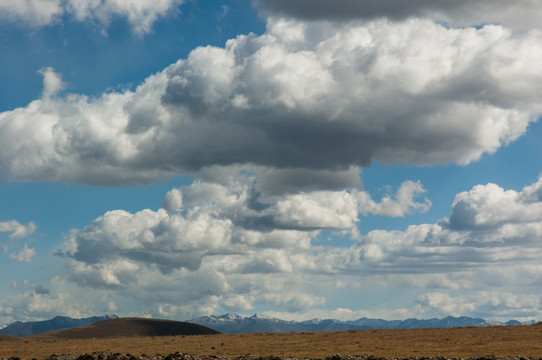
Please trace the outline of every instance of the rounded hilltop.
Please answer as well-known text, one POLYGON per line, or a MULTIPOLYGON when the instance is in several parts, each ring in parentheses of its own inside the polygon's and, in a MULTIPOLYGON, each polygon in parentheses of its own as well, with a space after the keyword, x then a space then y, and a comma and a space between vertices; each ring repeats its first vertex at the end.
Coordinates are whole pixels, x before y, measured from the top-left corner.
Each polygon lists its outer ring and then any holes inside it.
POLYGON ((32 336, 32 338, 80 339, 89 338, 103 338, 126 337, 149 336, 165 336, 188 335, 206 335, 219 334, 219 332, 204 326, 192 323, 169 320, 138 318, 117 318, 106 320, 80 327, 53 331, 32 336))

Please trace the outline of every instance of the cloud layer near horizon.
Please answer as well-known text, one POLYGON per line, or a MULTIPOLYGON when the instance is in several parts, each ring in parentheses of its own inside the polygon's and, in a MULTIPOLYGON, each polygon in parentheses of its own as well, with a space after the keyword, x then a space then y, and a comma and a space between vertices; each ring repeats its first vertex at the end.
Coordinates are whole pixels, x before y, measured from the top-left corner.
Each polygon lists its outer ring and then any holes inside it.
MULTIPOLYGON (((388 316, 439 316, 473 314, 480 316, 529 318, 541 314, 542 305, 536 296, 542 273, 538 255, 542 249, 538 240, 542 235, 542 178, 518 192, 504 189, 494 184, 478 185, 456 196, 450 216, 432 224, 413 225, 402 231, 375 230, 361 236, 358 231, 359 216, 374 214, 385 216, 399 216, 428 209, 427 199, 420 198, 424 191, 419 183, 405 182, 394 196, 376 202, 364 191, 318 191, 278 197, 254 198, 254 179, 241 176, 226 185, 198 181, 187 187, 171 190, 164 199, 161 210, 153 211, 149 209, 134 213, 119 210, 106 213, 84 228, 69 235, 59 255, 66 259, 67 272, 64 280, 83 288, 92 288, 94 292, 107 291, 119 300, 137 295, 148 312, 165 316, 186 316, 224 311, 249 311, 256 306, 266 305, 304 314, 320 310, 326 303, 326 291, 348 291, 356 293, 384 287, 419 289, 425 291, 409 309, 394 309, 388 316), (335 232, 335 239, 343 237, 354 242, 347 248, 338 248, 322 239, 324 230, 335 232)), ((342 316, 354 316, 363 312, 345 312, 342 316)))
POLYGON ((62 82, 52 68, 42 69, 45 86, 42 97, 21 108, 0 113, 0 177, 4 180, 44 180, 106 185, 148 182, 178 174, 195 174, 208 168, 250 164, 270 169, 304 169, 310 171, 346 171, 353 166, 367 166, 374 160, 426 165, 451 163, 466 164, 476 160, 485 153, 492 153, 524 133, 529 123, 537 119, 542 107, 536 94, 542 92, 542 52, 537 45, 542 41, 541 33, 514 35, 501 26, 486 26, 480 29, 450 29, 429 21, 417 20, 395 23, 380 21, 343 26, 324 23, 305 23, 292 20, 270 20, 263 36, 240 36, 227 42, 225 48, 203 47, 193 50, 188 57, 149 77, 134 91, 110 92, 96 98, 75 94, 61 94, 62 82))

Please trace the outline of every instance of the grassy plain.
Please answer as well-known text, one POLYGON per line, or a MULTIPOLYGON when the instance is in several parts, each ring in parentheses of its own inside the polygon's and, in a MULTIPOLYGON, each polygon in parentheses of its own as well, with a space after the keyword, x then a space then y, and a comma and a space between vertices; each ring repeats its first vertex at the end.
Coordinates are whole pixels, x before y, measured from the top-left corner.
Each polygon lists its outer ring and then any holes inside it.
POLYGON ((439 329, 385 330, 372 330, 329 332, 279 333, 194 335, 99 338, 59 338, 55 333, 36 335, 31 337, 19 338, 0 337, 0 358, 19 357, 24 359, 43 358, 55 353, 60 354, 78 354, 102 351, 125 354, 140 355, 168 354, 177 352, 188 353, 195 355, 213 355, 233 358, 246 355, 255 356, 274 356, 304 358, 321 358, 336 354, 348 355, 369 354, 381 357, 398 358, 432 356, 471 358, 492 355, 500 357, 509 356, 519 356, 535 358, 542 358, 542 324, 526 326, 474 327, 439 329))

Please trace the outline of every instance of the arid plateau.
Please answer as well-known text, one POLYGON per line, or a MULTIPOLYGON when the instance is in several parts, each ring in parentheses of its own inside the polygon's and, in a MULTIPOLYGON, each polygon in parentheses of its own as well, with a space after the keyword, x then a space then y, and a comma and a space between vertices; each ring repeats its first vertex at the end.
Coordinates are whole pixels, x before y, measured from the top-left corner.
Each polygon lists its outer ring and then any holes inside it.
POLYGON ((0 337, 0 358, 42 359, 63 357, 57 354, 70 354, 72 359, 85 353, 89 359, 110 358, 116 353, 117 358, 131 354, 126 358, 165 358, 170 354, 189 354, 194 357, 235 358, 248 358, 271 357, 313 359, 330 357, 340 354, 342 358, 392 358, 397 359, 430 357, 437 358, 475 358, 486 357, 509 358, 542 358, 542 322, 534 325, 395 330, 369 330, 326 332, 272 333, 238 334, 234 335, 218 334, 188 335, 177 332, 171 323, 152 320, 130 319, 121 321, 108 321, 79 328, 51 332, 20 338, 5 336, 0 337), (170 326, 169 332, 157 331, 161 323, 170 326))

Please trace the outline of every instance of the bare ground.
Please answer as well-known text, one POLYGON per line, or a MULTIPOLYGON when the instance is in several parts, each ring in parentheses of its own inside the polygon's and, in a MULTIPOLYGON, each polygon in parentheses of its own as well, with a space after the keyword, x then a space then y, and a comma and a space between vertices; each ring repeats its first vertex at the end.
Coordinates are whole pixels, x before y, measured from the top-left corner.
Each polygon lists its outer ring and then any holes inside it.
POLYGON ((443 329, 381 330, 348 331, 311 333, 267 333, 231 335, 159 336, 102 338, 92 337, 75 339, 71 338, 60 338, 50 334, 45 334, 24 338, 15 338, 3 337, 0 341, 0 358, 46 359, 53 354, 72 354, 72 356, 49 358, 51 360, 74 360, 84 353, 86 357, 79 360, 95 360, 132 359, 198 360, 214 358, 245 359, 266 358, 270 360, 279 360, 273 357, 305 359, 323 359, 338 354, 342 355, 331 360, 376 360, 380 358, 398 359, 430 357, 435 358, 482 358, 486 359, 503 358, 521 358, 542 359, 542 324, 528 326, 474 327, 443 329), (116 358, 106 358, 115 354, 116 358))

